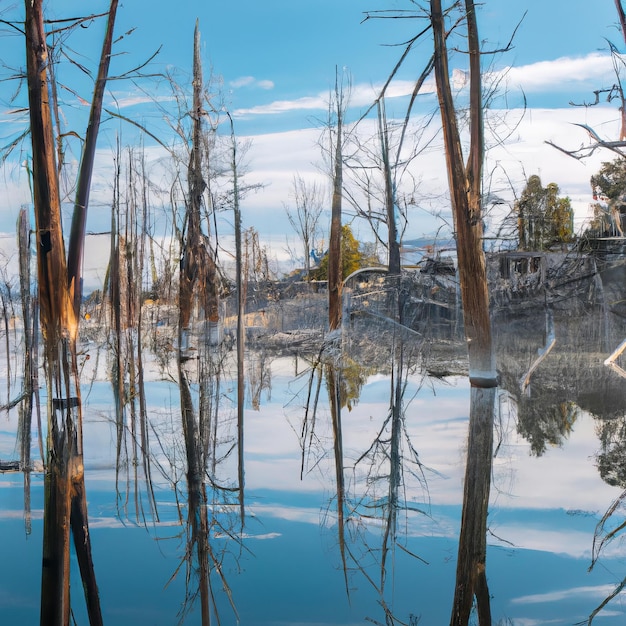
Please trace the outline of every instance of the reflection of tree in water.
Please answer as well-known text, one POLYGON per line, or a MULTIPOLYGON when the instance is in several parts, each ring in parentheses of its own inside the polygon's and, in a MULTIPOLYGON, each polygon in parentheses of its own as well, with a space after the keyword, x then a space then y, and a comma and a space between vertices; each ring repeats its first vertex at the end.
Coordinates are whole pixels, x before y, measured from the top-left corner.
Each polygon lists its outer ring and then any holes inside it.
POLYGON ((619 334, 621 325, 608 328, 601 312, 581 316, 556 315, 554 331, 554 349, 536 368, 532 369, 538 353, 546 344, 547 333, 542 320, 543 312, 539 309, 531 315, 516 318, 506 317, 497 322, 498 361, 501 387, 506 390, 516 407, 518 432, 530 443, 531 453, 540 456, 551 446, 560 446, 570 435, 581 410, 585 410, 598 419, 610 418, 626 411, 626 403, 620 379, 603 364, 606 352, 608 330, 612 331, 607 343, 613 340, 614 333, 619 334), (532 368, 528 386, 523 385, 525 377, 532 368))
POLYGON ((251 406, 256 411, 260 410, 262 393, 265 391, 269 400, 271 397, 271 360, 264 349, 252 353, 248 353, 246 361, 247 367, 247 380, 251 406))
MULTIPOLYGON (((561 445, 575 427, 580 411, 586 411, 594 418, 600 446, 596 459, 598 470, 603 480, 610 485, 626 489, 626 395, 624 391, 624 381, 613 368, 607 367, 606 360, 608 354, 618 346, 626 335, 625 320, 600 306, 589 310, 585 316, 563 314, 556 317, 556 345, 554 351, 534 372, 528 389, 524 392, 520 383, 521 367, 530 363, 535 356, 534 351, 545 339, 541 325, 536 325, 537 315, 504 320, 499 337, 501 383, 517 406, 518 430, 530 443, 532 453, 542 455, 549 445, 561 445)), ((594 530, 591 569, 595 567, 607 546, 621 537, 626 529, 626 490, 607 509, 594 530)), ((626 577, 602 601, 585 622, 590 625, 601 611, 626 589, 626 577)))
POLYGON ((406 408, 405 393, 410 372, 405 363, 404 347, 400 345, 397 349, 398 353, 393 361, 390 376, 390 403, 388 411, 371 445, 353 464, 355 500, 352 505, 350 518, 351 542, 348 551, 353 562, 379 594, 379 602, 385 614, 386 624, 401 623, 393 610, 393 605, 387 598, 387 580, 393 581, 393 570, 388 570, 388 565, 397 548, 419 559, 419 556, 410 553, 402 539, 398 534, 399 518, 402 513, 407 516, 413 513, 424 514, 423 510, 412 504, 416 487, 422 493, 428 490, 423 466, 417 450, 412 443, 406 422, 406 408), (364 558, 375 563, 379 570, 378 580, 363 566, 364 558), (379 523, 381 529, 378 543, 374 544, 371 535, 373 520, 379 523))
POLYGON ((601 447, 596 459, 598 469, 603 480, 610 485, 626 488, 626 416, 621 417, 609 420, 603 420, 598 423, 598 434, 600 439, 601 447))
MULTIPOLYGON (((425 351, 423 342, 418 334, 385 315, 390 301, 398 302, 397 284, 386 282, 379 285, 378 301, 374 291, 368 288, 369 298, 368 303, 359 302, 359 314, 351 316, 349 326, 345 328, 341 345, 333 335, 312 364, 306 389, 307 400, 300 434, 303 452, 302 473, 320 465, 320 458, 330 450, 324 450, 322 417, 319 413, 320 392, 325 381, 329 399, 336 491, 327 515, 327 521, 336 525, 339 548, 348 594, 350 589, 350 579, 353 574, 361 575, 376 591, 386 624, 407 623, 394 614, 392 594, 394 572, 392 555, 399 549, 411 558, 420 558, 410 552, 399 529, 402 516, 425 514, 414 502, 427 490, 424 469, 406 424, 407 388, 414 395, 421 386, 420 374, 425 351), (358 402, 363 387, 371 375, 377 373, 387 375, 389 382, 389 407, 385 415, 380 416, 367 449, 354 452, 344 451, 341 412, 343 408, 353 409, 358 402), (348 456, 353 454, 354 461, 348 461, 348 456)), ((408 616, 408 621, 416 624, 416 616, 408 616)))
POLYGON ((531 453, 537 456, 541 456, 548 446, 560 446, 568 438, 579 415, 579 409, 574 403, 566 400, 557 401, 552 397, 553 393, 549 391, 542 394, 522 395, 517 400, 517 430, 530 444, 531 453))
POLYGON ((182 433, 175 427, 170 439, 165 432, 159 433, 159 443, 171 466, 159 465, 175 492, 179 518, 184 527, 181 537, 184 545, 182 559, 172 578, 184 572, 186 592, 180 615, 180 623, 184 621, 196 602, 200 603, 202 625, 210 624, 213 618, 220 622, 215 593, 217 589, 224 592, 236 617, 234 601, 224 573, 224 562, 230 558, 237 558, 231 549, 233 540, 240 549, 241 520, 238 506, 240 490, 236 479, 237 473, 235 454, 237 437, 233 400, 226 395, 222 382, 230 363, 228 349, 225 345, 212 346, 205 331, 194 332, 191 328, 189 334, 190 345, 197 346, 197 357, 179 362, 179 386, 181 398, 182 433), (185 481, 179 480, 184 472, 185 481))

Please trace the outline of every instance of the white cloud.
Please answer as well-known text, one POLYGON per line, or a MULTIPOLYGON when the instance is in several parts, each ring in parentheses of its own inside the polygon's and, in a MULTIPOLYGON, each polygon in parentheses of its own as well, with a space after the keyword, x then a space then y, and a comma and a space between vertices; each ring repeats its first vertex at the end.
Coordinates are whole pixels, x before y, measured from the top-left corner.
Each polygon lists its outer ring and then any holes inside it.
POLYGON ((563 57, 553 60, 542 61, 517 67, 509 67, 488 75, 486 80, 498 82, 502 79, 507 87, 520 87, 526 92, 537 92, 542 91, 557 92, 567 92, 572 90, 573 86, 579 87, 584 85, 590 89, 590 93, 595 89, 606 87, 609 80, 611 85, 615 80, 612 57, 608 54, 593 53, 580 57, 563 57))
POLYGON ((253 107, 236 109, 233 114, 238 117, 253 115, 272 115, 300 110, 317 110, 326 108, 328 99, 326 95, 324 97, 320 96, 312 97, 304 97, 293 100, 280 100, 264 105, 260 105, 253 107))
POLYGON ((245 87, 256 87, 260 89, 266 90, 270 90, 274 88, 274 82, 270 80, 266 79, 257 79, 252 76, 243 76, 229 82, 229 86, 234 89, 237 89, 245 87))
POLYGON ((239 88, 251 85, 255 80, 253 76, 244 76, 236 79, 232 81, 228 84, 233 88, 239 88))
MULTIPOLYGON (((487 83, 500 83, 502 94, 511 89, 521 89, 525 92, 566 92, 575 90, 588 89, 590 94, 595 90, 615 81, 612 58, 609 54, 592 53, 581 57, 566 57, 515 67, 509 67, 489 73, 484 77, 487 83)), ((310 110, 325 110, 328 106, 329 92, 322 92, 312 96, 307 96, 290 100, 277 100, 267 104, 235 110, 235 116, 263 115, 273 115, 295 111, 310 110)), ((352 86, 350 93, 350 105, 360 107, 370 105, 379 95, 384 83, 380 82, 375 84, 361 83, 352 86)), ((416 82, 408 80, 393 80, 386 90, 387 98, 405 97, 412 94, 416 82)), ((452 71, 452 81, 454 89, 459 90, 467 86, 469 75, 467 71, 457 68, 452 71)), ((258 81, 253 77, 247 75, 230 83, 234 88, 253 85, 260 86, 264 81, 258 81)), ((436 92, 434 79, 424 82, 419 95, 432 94, 436 92)))
MULTIPOLYGON (((310 110, 327 110, 330 96, 330 92, 322 92, 314 96, 308 96, 290 100, 277 100, 268 104, 247 108, 238 109, 233 113, 237 116, 262 115, 273 115, 295 111, 310 110)), ((379 95, 385 83, 372 84, 364 83, 351 86, 349 104, 355 107, 363 107, 372 104, 379 95)), ((397 98, 411 95, 415 85, 414 81, 398 80, 390 83, 386 91, 387 98, 397 98)), ((434 81, 426 81, 420 91, 420 95, 435 93, 435 86, 434 81)))
POLYGON ((171 95, 163 96, 149 95, 138 92, 136 93, 131 93, 124 95, 116 95, 115 100, 108 104, 110 106, 114 106, 117 108, 122 109, 135 106, 146 105, 146 104, 150 105, 161 102, 171 102, 175 101, 175 96, 171 95))

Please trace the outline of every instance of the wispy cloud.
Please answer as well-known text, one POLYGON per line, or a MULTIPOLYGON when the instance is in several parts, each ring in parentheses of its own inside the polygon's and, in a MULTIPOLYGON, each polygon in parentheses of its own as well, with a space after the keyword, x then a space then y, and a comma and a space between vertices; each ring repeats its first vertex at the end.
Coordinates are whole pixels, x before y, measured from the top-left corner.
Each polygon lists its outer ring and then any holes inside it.
POLYGON ((564 57, 516 67, 508 67, 496 72, 491 73, 489 77, 494 80, 503 79, 505 84, 514 87, 520 87, 528 92, 553 91, 570 91, 573 83, 579 85, 588 83, 595 89, 601 88, 608 85, 602 83, 607 80, 615 80, 612 57, 607 54, 595 53, 580 57, 564 57))
MULTIPOLYGON (((330 96, 330 92, 321 92, 314 96, 308 96, 290 100, 277 100, 270 103, 249 108, 240 108, 233 113, 238 116, 265 115, 272 115, 305 110, 316 111, 327 110, 330 96)), ((351 86, 349 101, 350 106, 362 107, 373 103, 380 94, 384 84, 383 82, 375 84, 359 84, 351 86)), ((400 81, 394 81, 387 87, 386 94, 388 98, 395 98, 409 96, 414 90, 414 81, 400 81)), ((419 94, 431 93, 435 91, 434 82, 426 82, 419 94)))
POLYGON ((318 97, 304 97, 294 100, 278 100, 265 105, 261 105, 249 108, 241 108, 234 111, 234 116, 265 115, 272 115, 302 110, 314 110, 325 109, 327 106, 327 98, 318 97))
MULTIPOLYGON (((488 73, 485 77, 487 82, 500 83, 503 91, 507 89, 520 88, 527 92, 557 92, 569 91, 582 86, 591 90, 602 87, 614 77, 612 58, 609 54, 593 53, 582 57, 566 57, 515 67, 508 67, 488 73)), ((237 109, 234 113, 238 116, 273 115, 306 110, 325 110, 328 106, 329 92, 322 92, 312 96, 307 96, 290 100, 277 100, 269 103, 248 108, 237 109)), ((353 85, 350 92, 350 105, 358 107, 366 106, 374 101, 379 95, 383 86, 383 82, 372 84, 365 83, 353 85)), ((397 80, 391 82, 386 91, 387 98, 397 98, 409 96, 413 91, 415 82, 407 80, 397 80)), ((468 84, 469 73, 457 68, 452 71, 452 82, 455 89, 460 90, 468 84)), ((258 81, 253 77, 243 77, 229 83, 235 88, 254 85, 259 86, 264 81, 258 81)), ((429 79, 423 85, 420 91, 420 95, 436 93, 434 79, 429 79)))
POLYGON ((119 94, 115 96, 114 102, 111 103, 117 108, 122 109, 147 104, 153 104, 159 102, 171 102, 175 100, 174 95, 154 96, 141 93, 130 93, 123 95, 119 94))
POLYGON ((252 76, 243 76, 229 82, 229 86, 234 89, 245 88, 243 87, 257 88, 265 90, 272 90, 275 85, 273 81, 265 79, 258 79, 252 76))

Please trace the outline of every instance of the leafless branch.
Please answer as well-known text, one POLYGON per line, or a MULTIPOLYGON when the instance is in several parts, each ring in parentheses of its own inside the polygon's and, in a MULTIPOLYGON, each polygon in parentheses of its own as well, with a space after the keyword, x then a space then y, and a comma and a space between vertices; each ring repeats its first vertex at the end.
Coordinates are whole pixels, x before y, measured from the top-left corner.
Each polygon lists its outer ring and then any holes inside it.
POLYGON ((568 150, 549 141, 544 142, 560 151, 575 159, 580 160, 588 157, 599 149, 607 149, 615 153, 621 157, 626 158, 626 153, 621 149, 626 147, 626 141, 622 140, 618 141, 608 141, 601 138, 594 129, 585 124, 575 123, 574 125, 582 128, 586 131, 594 142, 586 146, 573 150, 568 150))

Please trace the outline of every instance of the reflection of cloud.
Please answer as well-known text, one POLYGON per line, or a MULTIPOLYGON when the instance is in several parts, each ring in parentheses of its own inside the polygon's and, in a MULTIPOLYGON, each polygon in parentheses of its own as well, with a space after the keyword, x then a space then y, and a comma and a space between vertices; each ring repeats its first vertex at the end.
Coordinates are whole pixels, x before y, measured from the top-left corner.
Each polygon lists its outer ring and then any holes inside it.
MULTIPOLYGON (((20 520, 24 518, 24 509, 18 510, 0 510, 0 520, 13 520, 17 519, 20 520)), ((43 509, 34 509, 30 511, 30 515, 31 519, 35 520, 39 520, 43 519, 43 509)))
POLYGON ((598 598, 602 599, 611 594, 614 590, 614 586, 610 585, 600 585, 596 586, 585 586, 549 592, 541 594, 534 594, 511 599, 512 604, 535 604, 553 602, 558 602, 584 596, 588 598, 598 598))
POLYGON ((544 619, 535 619, 523 617, 522 618, 516 617, 515 620, 515 626, 543 626, 546 624, 562 624, 563 620, 559 618, 546 620, 544 619))
MULTIPOLYGON (((255 534, 243 533, 238 535, 238 539, 255 540, 262 540, 273 539, 281 537, 283 533, 271 532, 269 533, 259 534, 255 534)), ((216 533, 214 538, 227 538, 231 536, 220 533, 216 533)))
POLYGON ((282 504, 265 504, 254 503, 247 507, 256 515, 262 515, 268 517, 273 517, 289 521, 303 522, 318 525, 320 521, 320 510, 317 508, 295 507, 289 507, 282 504))
POLYGON ((558 554, 564 554, 576 558, 586 558, 590 556, 591 545, 588 532, 578 532, 562 529, 551 530, 544 527, 533 528, 526 525, 517 526, 504 524, 497 527, 497 535, 513 543, 519 549, 535 550, 558 554))
MULTIPOLYGON (((128 519, 121 519, 117 517, 94 516, 90 515, 89 518, 89 525, 91 529, 101 529, 105 528, 112 529, 117 529, 126 528, 130 526, 135 527, 143 527, 142 524, 133 522, 128 519)), ((155 522, 153 519, 151 522, 151 527, 165 528, 170 527, 180 527, 181 524, 180 520, 176 519, 175 520, 155 522)))

